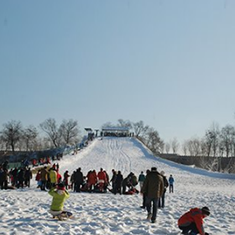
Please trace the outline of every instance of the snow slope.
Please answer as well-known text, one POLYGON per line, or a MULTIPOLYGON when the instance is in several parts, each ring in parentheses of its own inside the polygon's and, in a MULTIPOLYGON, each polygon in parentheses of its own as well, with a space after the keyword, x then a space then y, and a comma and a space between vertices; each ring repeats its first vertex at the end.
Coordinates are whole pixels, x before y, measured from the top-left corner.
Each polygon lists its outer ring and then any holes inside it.
POLYGON ((121 170, 125 178, 132 171, 138 176, 141 171, 145 171, 153 166, 157 167, 159 171, 164 170, 168 178, 171 173, 175 180, 175 194, 166 193, 166 208, 158 210, 157 222, 154 225, 146 221, 146 211, 139 209, 143 199, 141 195, 114 195, 110 193, 104 194, 75 193, 70 190, 70 197, 65 203, 65 208, 76 215, 76 219, 64 221, 56 221, 49 215, 48 210, 52 199, 47 192, 43 192, 36 188, 36 182, 33 180, 31 188, 27 188, 14 190, 0 190, 0 234, 84 234, 144 234, 142 235, 153 234, 161 235, 168 234, 180 234, 177 224, 177 220, 180 215, 192 207, 197 207, 208 206, 211 210, 211 215, 205 221, 205 228, 208 233, 215 235, 224 235, 235 234, 235 223, 234 225, 235 214, 234 210, 235 204, 235 175, 218 174, 184 166, 162 159, 153 156, 149 150, 134 138, 120 138, 108 137, 101 139, 96 139, 86 147, 75 155, 69 155, 65 156, 59 162, 61 175, 66 169, 70 174, 80 166, 84 174, 94 169, 98 172, 101 166, 111 175, 111 169, 121 170))

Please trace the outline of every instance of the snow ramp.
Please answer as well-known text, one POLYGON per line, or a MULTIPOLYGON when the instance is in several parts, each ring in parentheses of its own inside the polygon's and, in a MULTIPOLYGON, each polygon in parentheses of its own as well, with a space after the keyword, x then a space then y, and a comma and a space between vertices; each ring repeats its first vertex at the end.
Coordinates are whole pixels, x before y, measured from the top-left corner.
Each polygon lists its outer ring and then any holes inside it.
POLYGON ((165 167, 165 163, 160 161, 157 157, 154 156, 150 150, 139 141, 135 138, 119 137, 106 137, 102 138, 97 138, 92 141, 88 146, 81 150, 75 155, 66 155, 60 163, 62 172, 68 169, 70 173, 80 167, 84 173, 90 170, 94 170, 99 171, 100 167, 104 169, 109 173, 113 170, 111 169, 120 170, 124 176, 132 172, 139 175, 140 171, 144 171, 144 172, 152 167, 156 167, 160 170, 165 167))

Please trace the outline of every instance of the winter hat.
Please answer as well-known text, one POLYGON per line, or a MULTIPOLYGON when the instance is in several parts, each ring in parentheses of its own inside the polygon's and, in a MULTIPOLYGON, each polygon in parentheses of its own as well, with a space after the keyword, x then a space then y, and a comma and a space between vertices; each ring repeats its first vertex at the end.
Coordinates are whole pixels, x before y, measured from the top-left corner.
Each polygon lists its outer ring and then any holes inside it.
POLYGON ((204 214, 208 216, 210 215, 210 211, 208 207, 202 207, 202 209, 201 209, 203 214, 204 214))
POLYGON ((157 171, 157 168, 156 167, 152 167, 151 170, 152 171, 157 171))
POLYGON ((63 183, 59 183, 57 186, 57 189, 60 190, 65 190, 65 187, 63 183))

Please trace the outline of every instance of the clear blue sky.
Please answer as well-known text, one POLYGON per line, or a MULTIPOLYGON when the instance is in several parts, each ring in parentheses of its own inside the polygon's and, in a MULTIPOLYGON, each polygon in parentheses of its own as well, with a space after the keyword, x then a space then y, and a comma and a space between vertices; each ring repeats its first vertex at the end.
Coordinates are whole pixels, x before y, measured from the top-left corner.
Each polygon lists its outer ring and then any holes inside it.
POLYGON ((199 0, 191 1, 183 0, 172 1, 158 0, 78 1, 33 1, 29 0, 11 1, 1 0, 0 8, 0 130, 3 123, 13 120, 21 121, 24 126, 33 125, 37 126, 47 118, 55 118, 60 124, 63 119, 72 119, 77 120, 81 129, 85 127, 99 128, 106 122, 116 123, 119 118, 136 122, 141 120, 158 131, 160 135, 166 142, 176 137, 180 142, 195 136, 201 137, 214 121, 222 127, 228 124, 234 125, 235 99, 235 0, 199 0))

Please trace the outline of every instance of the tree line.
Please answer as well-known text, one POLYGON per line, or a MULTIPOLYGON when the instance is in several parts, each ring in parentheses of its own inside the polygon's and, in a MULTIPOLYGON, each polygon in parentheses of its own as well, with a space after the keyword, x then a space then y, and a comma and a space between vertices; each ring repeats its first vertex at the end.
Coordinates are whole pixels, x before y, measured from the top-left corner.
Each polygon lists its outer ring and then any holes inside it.
POLYGON ((234 157, 235 155, 235 127, 229 124, 225 126, 220 129, 218 124, 214 123, 213 123, 211 127, 207 130, 205 131, 205 135, 201 138, 197 138, 195 137, 185 141, 182 145, 182 147, 184 155, 198 156, 215 157, 234 157))
POLYGON ((70 145, 74 145, 79 141, 80 137, 80 132, 79 127, 77 121, 71 119, 67 120, 63 120, 59 126, 54 118, 47 118, 44 122, 40 123, 38 128, 32 125, 24 127, 20 121, 13 120, 3 124, 3 128, 0 133, 0 146, 1 150, 8 151, 12 151, 14 156, 15 151, 39 151, 52 148, 56 148, 61 146, 70 145), (39 131, 40 130, 45 133, 45 136, 42 136, 39 131))
MULTIPOLYGON (((23 128, 21 121, 13 120, 3 124, 3 128, 0 132, 0 149, 6 151, 10 151, 14 154, 16 150, 19 151, 38 151, 47 149, 54 148, 62 147, 66 145, 74 146, 74 145, 78 144, 81 139, 81 132, 77 121, 71 119, 67 120, 63 120, 61 124, 58 124, 54 118, 48 118, 36 127, 32 125, 23 128), (40 131, 41 131, 45 134, 43 137, 40 131)), ((159 136, 158 132, 152 128, 147 125, 145 125, 143 121, 136 122, 126 121, 119 119, 117 124, 112 124, 108 122, 103 125, 102 128, 107 127, 127 127, 133 132, 135 137, 136 137, 149 147, 153 152, 161 152, 164 145, 164 143, 159 136)))
MULTIPOLYGON (((218 124, 213 123, 211 127, 207 130, 205 130, 205 135, 202 137, 194 137, 184 141, 181 145, 176 138, 168 142, 164 142, 164 140, 160 138, 158 131, 148 125, 144 124, 143 120, 136 122, 132 122, 128 120, 118 119, 117 124, 112 124, 110 121, 102 125, 102 128, 109 127, 127 127, 130 131, 134 133, 134 136, 144 143, 154 154, 165 153, 172 153, 176 154, 180 151, 185 155, 215 157, 230 157, 235 156, 235 127, 231 125, 227 125, 220 129, 218 124)), ((20 121, 13 120, 3 124, 3 128, 0 132, 0 150, 16 152, 14 151, 38 151, 48 149, 61 147, 66 145, 75 146, 81 139, 81 132, 77 121, 72 119, 67 120, 63 120, 61 124, 58 124, 54 118, 48 118, 36 127, 32 125, 24 127, 20 121), (42 137, 42 131, 45 135, 42 137)))

